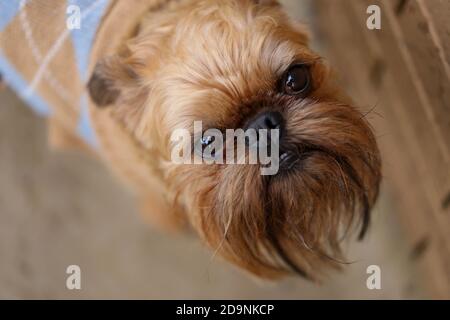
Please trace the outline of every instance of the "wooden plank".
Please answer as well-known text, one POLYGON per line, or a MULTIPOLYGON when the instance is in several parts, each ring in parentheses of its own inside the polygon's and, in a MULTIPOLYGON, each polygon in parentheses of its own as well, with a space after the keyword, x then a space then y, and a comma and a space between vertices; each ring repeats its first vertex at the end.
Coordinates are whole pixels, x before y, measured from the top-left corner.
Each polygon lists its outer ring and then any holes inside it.
MULTIPOLYGON (((442 200, 448 193, 448 175, 450 172, 448 165, 448 161, 444 161, 441 167, 436 167, 430 166, 428 155, 424 151, 427 146, 426 141, 417 144, 421 137, 416 131, 408 127, 409 122, 415 118, 408 117, 410 114, 410 100, 406 105, 403 103, 410 95, 410 90, 401 91, 394 89, 396 84, 400 84, 407 80, 398 76, 408 74, 408 70, 404 65, 401 69, 401 59, 396 59, 395 63, 391 67, 397 79, 396 83, 392 84, 391 92, 396 92, 400 94, 400 98, 395 105, 395 111, 402 115, 399 120, 392 124, 395 126, 399 125, 404 127, 406 138, 407 148, 412 151, 414 158, 409 159, 403 158, 403 164, 412 159, 416 166, 417 171, 412 173, 414 176, 418 176, 416 183, 416 188, 421 188, 422 192, 427 196, 428 202, 431 206, 431 211, 425 211, 423 212, 432 222, 430 231, 439 233, 438 239, 438 243, 443 246, 441 251, 446 253, 445 257, 447 257, 450 246, 450 238, 447 230, 450 223, 449 215, 444 215, 442 209, 442 200), (408 118, 406 122, 400 120, 408 118), (444 176, 444 180, 439 178, 444 176)), ((387 49, 386 56, 389 57, 388 61, 396 56, 395 50, 397 37, 389 37, 396 32, 387 32, 384 30, 380 35, 380 43, 383 49, 387 49)), ((392 26, 394 16, 391 11, 390 19, 385 19, 384 26, 389 31, 393 30, 394 26, 392 26)), ((371 50, 377 50, 374 46, 377 43, 371 39, 366 28, 364 37, 371 46, 371 50)), ((402 192, 409 192, 415 184, 405 184, 402 192)), ((426 121, 421 117, 419 120, 432 128, 433 124, 426 121)), ((356 6, 364 7, 364 3, 360 1, 356 2, 351 3, 356 6)), ((430 139, 428 144, 436 146, 436 142, 430 139)), ((444 265, 449 265, 448 259, 442 259, 444 265)), ((361 10, 356 14, 356 18, 360 18, 361 10)), ((404 55, 397 55, 397 58, 404 57, 404 55)), ((366 1, 366 4, 374 2, 372 1, 366 1)), ((388 11, 384 9, 384 14, 388 11)), ((386 5, 382 8, 386 9, 386 5)))
MULTIPOLYGON (((403 58, 397 49, 397 42, 390 28, 389 21, 384 21, 384 32, 375 33, 364 28, 357 43, 367 43, 368 47, 364 49, 367 54, 367 61, 374 59, 378 56, 383 57, 386 70, 392 70, 396 81, 390 91, 398 92, 402 98, 401 103, 393 104, 382 108, 383 112, 388 112, 392 109, 397 116, 387 118, 393 128, 400 126, 405 130, 405 135, 409 137, 406 144, 402 145, 412 151, 411 155, 417 164, 417 180, 424 184, 426 194, 428 195, 433 206, 436 217, 442 223, 438 224, 443 228, 450 223, 449 216, 442 215, 442 202, 448 194, 450 177, 449 161, 443 156, 436 144, 436 131, 432 132, 433 125, 426 121, 426 115, 420 105, 420 99, 414 94, 414 85, 403 58)), ((359 20, 363 24, 365 8, 364 1, 351 2, 355 8, 354 19, 359 20)), ((363 67, 359 72, 365 72, 363 67)), ((374 89, 380 84, 374 84, 374 89)))
MULTIPOLYGON (((426 8, 420 5, 418 1, 407 1, 401 13, 394 13, 398 5, 393 1, 383 1, 386 12, 389 8, 393 17, 396 17, 395 22, 399 32, 406 47, 411 59, 409 68, 413 68, 417 71, 416 80, 420 82, 420 90, 424 90, 425 97, 422 103, 428 114, 429 123, 439 129, 439 135, 438 139, 442 140, 444 152, 449 159, 450 151, 450 69, 447 62, 442 44, 441 36, 436 30, 432 20, 432 16, 425 12, 426 8)), ((427 5, 431 3, 438 4, 438 1, 430 0, 427 5)), ((432 8, 436 8, 433 4, 432 8)))
POLYGON ((431 26, 431 31, 436 33, 438 39, 439 39, 444 51, 444 58, 449 66, 450 64, 450 25, 449 21, 450 13, 450 1, 446 0, 417 0, 420 7, 423 13, 427 18, 431 26))
MULTIPOLYGON (((397 80, 396 88, 405 101, 406 107, 402 108, 396 108, 403 112, 403 117, 399 120, 410 125, 411 139, 415 140, 416 156, 421 158, 426 157, 425 162, 429 174, 435 179, 432 183, 438 190, 440 200, 448 188, 450 191, 450 161, 447 155, 447 148, 446 144, 442 139, 442 133, 434 125, 434 117, 430 116, 425 109, 417 87, 423 80, 412 73, 402 51, 402 45, 396 36, 395 26, 392 25, 392 19, 388 19, 388 16, 394 16, 393 10, 389 11, 393 3, 384 1, 378 1, 383 10, 383 30, 375 32, 363 28, 362 31, 364 35, 362 40, 369 44, 368 53, 375 52, 378 56, 383 57, 387 69, 395 70, 394 75, 397 80), (391 3, 387 8, 385 3, 391 3)), ((375 1, 362 0, 364 1, 350 1, 354 9, 354 15, 362 24, 366 17, 363 13, 368 4, 375 1)))
POLYGON ((379 140, 385 166, 385 172, 387 183, 393 186, 402 209, 403 220, 410 231, 411 244, 418 243, 424 239, 429 239, 430 245, 422 259, 421 263, 429 276, 427 280, 437 297, 448 297, 450 292, 450 281, 448 273, 450 262, 449 257, 448 224, 441 223, 442 208, 440 201, 442 187, 448 184, 448 177, 439 170, 448 169, 448 164, 434 142, 436 132, 427 129, 427 118, 416 94, 409 73, 402 56, 399 52, 395 37, 389 32, 389 20, 387 27, 383 32, 369 31, 365 28, 365 4, 359 1, 333 2, 323 0, 318 2, 320 18, 325 21, 323 33, 330 42, 330 48, 334 55, 344 77, 344 83, 353 83, 353 96, 358 102, 369 105, 378 102, 377 111, 383 113, 383 119, 376 118, 372 121, 378 130, 388 131, 388 136, 379 140), (436 185, 435 175, 439 181, 432 192, 428 191, 429 185, 436 185), (431 179, 428 170, 432 168, 431 179), (417 162, 418 157, 423 160, 417 162), (430 157, 433 163, 429 164, 430 157))

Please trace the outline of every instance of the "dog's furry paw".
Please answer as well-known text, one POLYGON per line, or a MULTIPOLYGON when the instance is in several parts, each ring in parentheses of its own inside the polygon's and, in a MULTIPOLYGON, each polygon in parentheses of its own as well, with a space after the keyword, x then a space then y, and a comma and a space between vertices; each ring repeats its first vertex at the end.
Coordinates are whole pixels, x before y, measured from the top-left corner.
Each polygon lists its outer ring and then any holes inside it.
POLYGON ((156 195, 151 193, 141 197, 140 202, 140 210, 144 218, 149 221, 152 225, 161 230, 168 232, 175 233, 184 232, 189 230, 188 223, 186 219, 182 213, 175 207, 171 207, 159 196, 154 196, 156 195))

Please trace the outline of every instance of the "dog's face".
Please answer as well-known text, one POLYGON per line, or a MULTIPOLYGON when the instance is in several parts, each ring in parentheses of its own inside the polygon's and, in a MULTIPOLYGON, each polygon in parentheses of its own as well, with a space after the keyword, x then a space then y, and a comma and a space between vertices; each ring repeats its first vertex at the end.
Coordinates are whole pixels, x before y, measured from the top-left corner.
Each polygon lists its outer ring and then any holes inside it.
POLYGON ((173 200, 182 207, 194 227, 207 244, 228 260, 260 277, 272 278, 295 272, 315 279, 327 268, 338 268, 342 259, 340 243, 349 230, 359 224, 361 238, 368 227, 370 211, 377 197, 380 180, 380 159, 375 139, 364 117, 340 93, 323 61, 309 49, 306 33, 290 20, 279 5, 273 1, 230 0, 226 1, 204 0, 178 6, 173 10, 155 14, 146 18, 138 35, 120 56, 107 59, 99 64, 90 83, 91 94, 98 105, 114 105, 116 115, 148 152, 156 156, 155 167, 161 170, 165 183, 173 193, 173 200), (272 176, 261 176, 259 165, 194 165, 176 164, 171 161, 172 144, 170 138, 174 130, 182 128, 192 130, 194 121, 202 121, 205 128, 231 129, 244 128, 261 117, 281 130, 279 172, 272 176))

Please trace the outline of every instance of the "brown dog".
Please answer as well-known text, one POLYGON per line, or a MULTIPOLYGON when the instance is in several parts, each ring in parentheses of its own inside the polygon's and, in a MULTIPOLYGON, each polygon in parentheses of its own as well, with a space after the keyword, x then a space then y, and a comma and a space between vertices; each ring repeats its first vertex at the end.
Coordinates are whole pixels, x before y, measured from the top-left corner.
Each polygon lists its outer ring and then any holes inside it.
POLYGON ((328 69, 320 57, 309 49, 307 33, 290 20, 276 1, 227 0, 183 1, 160 8, 144 17, 136 34, 115 54, 99 62, 88 86, 92 99, 101 109, 93 111, 93 118, 103 149, 112 163, 132 184, 145 201, 149 213, 156 219, 173 226, 188 221, 207 244, 226 259, 257 276, 264 278, 276 278, 294 272, 316 280, 328 268, 339 268, 342 258, 340 242, 352 227, 360 225, 360 239, 364 236, 369 223, 370 211, 377 197, 380 183, 380 156, 374 136, 362 114, 354 108, 336 86, 328 69), (276 176, 261 176, 257 165, 181 165, 171 162, 171 133, 178 128, 192 129, 194 121, 201 120, 211 127, 223 129, 244 127, 257 116, 275 113, 282 116, 278 123, 282 129, 281 147, 286 158, 276 176))
MULTIPOLYGON (((327 66, 308 46, 308 36, 302 28, 290 20, 276 1, 236 0, 96 0, 82 14, 87 16, 100 10, 104 13, 89 56, 88 89, 92 99, 87 106, 83 76, 77 69, 65 22, 66 2, 54 1, 59 10, 50 10, 39 2, 24 2, 20 12, 1 33, 0 71, 7 71, 5 78, 27 101, 36 102, 39 111, 46 109, 36 94, 48 101, 53 111, 50 120, 50 140, 53 145, 87 147, 73 134, 80 118, 83 125, 87 113, 96 133, 99 153, 134 190, 142 202, 147 215, 160 225, 177 229, 190 225, 213 250, 231 262, 259 277, 271 279, 294 273, 316 280, 328 269, 338 269, 342 263, 341 240, 359 225, 362 239, 369 224, 371 210, 377 198, 381 174, 380 156, 374 136, 364 117, 339 90, 327 66), (171 157, 174 146, 170 136, 176 129, 186 129, 192 133, 194 121, 202 121, 206 127, 224 130, 244 128, 279 129, 280 167, 276 175, 264 176, 259 172, 262 165, 194 164, 177 164, 171 157), (52 13, 51 19, 28 19, 52 13), (73 102, 86 101, 81 109, 73 102), (57 23, 53 29, 48 21, 57 23)), ((90 30, 85 29, 72 35, 78 37, 90 30)), ((9 5, 8 10, 15 12, 16 6, 9 5)))

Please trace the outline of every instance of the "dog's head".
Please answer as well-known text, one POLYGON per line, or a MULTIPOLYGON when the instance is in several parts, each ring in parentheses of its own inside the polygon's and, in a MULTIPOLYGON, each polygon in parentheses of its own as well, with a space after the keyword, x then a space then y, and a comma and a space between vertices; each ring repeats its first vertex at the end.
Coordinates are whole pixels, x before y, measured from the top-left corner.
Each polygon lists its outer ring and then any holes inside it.
POLYGON ((160 161, 154 165, 162 171, 165 182, 173 192, 175 201, 183 207, 192 224, 204 240, 222 256, 259 277, 273 278, 293 272, 315 279, 327 268, 338 268, 342 258, 340 242, 350 229, 360 226, 359 236, 363 236, 369 223, 370 211, 377 197, 380 180, 380 156, 374 136, 363 115, 339 92, 324 61, 308 48, 308 37, 303 29, 291 21, 275 1, 235 0, 225 1, 203 0, 177 5, 175 9, 153 14, 145 19, 138 34, 121 54, 99 63, 89 84, 91 95, 98 106, 113 105, 115 114, 147 151, 157 154, 160 161), (171 161, 171 134, 177 129, 184 128, 192 131, 194 121, 202 121, 204 128, 232 129, 253 127, 276 128, 280 130, 280 170, 273 176, 261 176, 260 165, 231 165, 227 164, 199 165, 176 164, 171 161))

